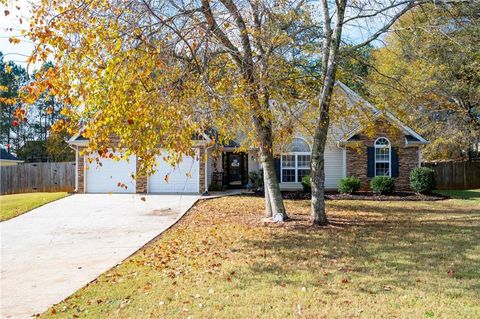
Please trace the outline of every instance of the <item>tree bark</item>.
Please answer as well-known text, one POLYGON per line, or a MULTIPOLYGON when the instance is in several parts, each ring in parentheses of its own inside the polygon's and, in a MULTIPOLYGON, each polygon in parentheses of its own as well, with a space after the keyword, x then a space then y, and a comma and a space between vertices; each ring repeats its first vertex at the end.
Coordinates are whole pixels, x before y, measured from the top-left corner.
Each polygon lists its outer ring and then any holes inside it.
MULTIPOLYGON (((271 124, 268 120, 259 117, 253 114, 252 118, 256 131, 257 131, 260 144, 260 149, 259 151, 260 159, 264 173, 265 200, 270 203, 266 206, 271 208, 271 213, 269 217, 273 217, 277 214, 281 214, 284 220, 288 217, 284 205, 274 164, 273 147, 273 142, 271 124)), ((251 96, 252 104, 258 106, 258 100, 255 96, 251 96)))
POLYGON ((265 218, 268 218, 273 217, 272 210, 272 208, 270 200, 269 190, 267 186, 267 182, 266 182, 268 178, 268 174, 266 174, 266 172, 263 168, 263 176, 264 186, 265 206, 265 218))
POLYGON ((312 148, 311 171, 311 221, 313 225, 323 226, 328 224, 325 208, 325 202, 324 195, 325 197, 324 183, 325 179, 324 162, 324 153, 329 121, 328 112, 322 117, 326 117, 322 126, 316 129, 312 148))
POLYGON ((273 216, 277 214, 281 214, 285 220, 287 217, 279 185, 274 166, 272 124, 270 119, 263 114, 269 113, 269 100, 268 89, 261 86, 258 73, 255 65, 248 30, 243 17, 235 2, 231 0, 219 0, 234 18, 236 26, 239 32, 241 51, 219 27, 211 8, 209 0, 201 0, 204 15, 210 31, 228 51, 230 56, 245 80, 247 87, 245 93, 249 100, 251 107, 252 120, 259 139, 260 149, 260 157, 264 173, 264 181, 266 204, 266 212, 273 216), (263 94, 265 98, 264 104, 261 103, 259 94, 263 94))
POLYGON ((313 225, 323 226, 328 224, 328 221, 325 210, 325 201, 324 197, 325 193, 324 183, 325 179, 324 162, 324 155, 329 123, 329 109, 335 81, 335 74, 337 65, 338 53, 340 43, 346 4, 346 0, 337 1, 336 20, 335 28, 332 32, 327 0, 322 0, 324 17, 323 28, 325 35, 322 46, 323 51, 322 58, 322 90, 319 103, 319 111, 315 128, 311 159, 311 186, 312 190, 311 209, 311 221, 313 225))
POLYGON ((274 161, 273 154, 270 152, 261 150, 260 158, 266 179, 264 179, 265 191, 265 197, 269 202, 269 206, 271 209, 271 213, 269 217, 273 217, 277 214, 281 214, 284 220, 288 218, 285 208, 274 166, 274 161))

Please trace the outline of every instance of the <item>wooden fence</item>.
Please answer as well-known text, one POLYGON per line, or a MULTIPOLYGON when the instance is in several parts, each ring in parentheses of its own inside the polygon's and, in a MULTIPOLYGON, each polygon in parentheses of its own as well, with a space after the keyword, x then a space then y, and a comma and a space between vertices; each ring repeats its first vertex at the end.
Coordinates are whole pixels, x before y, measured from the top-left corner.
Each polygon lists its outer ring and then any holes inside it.
POLYGON ((422 164, 435 170, 436 181, 436 189, 473 189, 480 188, 480 162, 470 161, 450 161, 448 162, 430 162, 422 164))
POLYGON ((51 163, 46 163, 34 163, 22 164, 11 166, 4 166, 0 167, 0 194, 9 194, 35 192, 58 192, 62 191, 69 192, 74 192, 75 182, 75 162, 51 163))

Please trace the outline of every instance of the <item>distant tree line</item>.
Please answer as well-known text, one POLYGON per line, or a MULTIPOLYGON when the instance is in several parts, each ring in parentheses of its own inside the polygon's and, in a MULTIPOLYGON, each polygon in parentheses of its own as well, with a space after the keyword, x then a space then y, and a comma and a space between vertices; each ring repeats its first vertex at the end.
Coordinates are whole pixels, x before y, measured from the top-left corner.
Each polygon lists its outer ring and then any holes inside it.
MULTIPOLYGON (((0 145, 21 159, 28 161, 69 161, 74 159, 74 153, 63 140, 67 137, 64 133, 55 133, 51 131, 52 126, 58 121, 62 119, 61 110, 63 106, 50 91, 45 92, 37 99, 31 103, 26 103, 22 98, 22 89, 35 77, 35 73, 30 75, 25 68, 11 61, 5 61, 2 52, 0 52, 0 145)), ((47 69, 52 67, 52 63, 46 63, 40 69, 47 69)))

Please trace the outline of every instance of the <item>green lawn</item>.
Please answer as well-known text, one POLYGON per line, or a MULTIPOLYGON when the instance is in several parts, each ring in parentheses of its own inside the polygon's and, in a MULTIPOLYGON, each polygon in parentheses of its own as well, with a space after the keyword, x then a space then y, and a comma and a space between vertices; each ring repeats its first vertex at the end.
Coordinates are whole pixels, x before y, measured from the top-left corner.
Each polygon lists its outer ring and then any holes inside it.
POLYGON ((0 195, 0 221, 4 221, 22 214, 33 209, 58 199, 68 196, 68 193, 64 192, 59 192, 55 193, 27 193, 8 195, 0 195))
POLYGON ((328 201, 328 214, 332 225, 324 228, 313 228, 308 225, 309 201, 285 201, 288 211, 293 220, 282 226, 265 226, 259 222, 262 216, 263 199, 254 197, 227 197, 199 202, 179 223, 134 255, 64 301, 42 314, 43 318, 356 318, 480 318, 480 207, 460 204, 455 200, 422 202, 328 201))
POLYGON ((444 195, 448 196, 454 199, 456 199, 456 202, 460 204, 473 205, 479 205, 480 207, 480 189, 471 189, 469 190, 437 190, 434 192, 444 195))

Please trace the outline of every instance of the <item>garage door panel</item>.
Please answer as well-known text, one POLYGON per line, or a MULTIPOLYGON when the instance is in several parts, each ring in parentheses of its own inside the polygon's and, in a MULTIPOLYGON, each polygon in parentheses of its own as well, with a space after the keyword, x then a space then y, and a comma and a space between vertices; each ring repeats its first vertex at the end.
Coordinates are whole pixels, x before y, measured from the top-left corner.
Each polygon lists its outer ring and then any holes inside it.
POLYGON ((174 167, 162 159, 169 155, 164 150, 161 155, 157 157, 156 172, 149 177, 148 184, 149 193, 199 193, 199 162, 197 156, 193 157, 187 156, 183 157, 183 159, 179 164, 174 167))
POLYGON ((136 185, 135 181, 132 177, 136 172, 136 158, 133 154, 128 160, 123 160, 116 161, 110 158, 106 159, 104 158, 100 159, 101 166, 94 160, 90 164, 87 157, 86 161, 86 170, 85 174, 86 192, 89 193, 135 193, 136 189, 136 185), (118 183, 122 183, 127 187, 119 187, 118 183))

